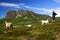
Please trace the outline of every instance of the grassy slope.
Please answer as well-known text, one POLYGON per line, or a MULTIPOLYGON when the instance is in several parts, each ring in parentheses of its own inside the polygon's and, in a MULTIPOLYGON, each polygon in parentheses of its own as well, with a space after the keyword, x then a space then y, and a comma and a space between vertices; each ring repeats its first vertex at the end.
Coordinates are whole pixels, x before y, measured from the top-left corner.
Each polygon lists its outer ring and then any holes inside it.
POLYGON ((60 38, 58 38, 59 36, 57 35, 60 35, 59 32, 60 34, 60 19, 58 18, 56 18, 56 23, 52 24, 45 25, 41 25, 40 20, 42 19, 37 20, 37 21, 34 19, 35 20, 31 19, 33 20, 29 19, 28 20, 26 19, 23 20, 23 19, 16 18, 18 19, 10 19, 12 20, 8 19, 4 19, 0 20, 0 39, 3 40, 56 40, 60 38), (8 31, 4 28, 4 21, 5 21, 8 20, 12 22, 14 26, 18 26, 17 27, 12 29, 8 31), (24 24, 29 24, 27 23, 32 24, 32 27, 30 28, 24 26, 24 24), (2 27, 2 25, 3 25, 3 26, 2 27), (9 33, 9 31, 10 31, 10 32, 9 33), (6 32, 7 32, 7 33, 6 34, 6 32))
POLYGON ((52 24, 44 25, 40 25, 40 23, 35 23, 37 24, 32 24, 32 27, 31 28, 25 27, 22 25, 19 26, 19 27, 9 30, 12 32, 8 32, 6 29, 1 31, 0 35, 0 39, 6 40, 10 39, 11 40, 16 40, 14 39, 19 40, 23 40, 26 39, 29 40, 27 39, 32 40, 51 40, 55 39, 56 35, 58 35, 58 34, 60 30, 60 28, 59 30, 60 26, 59 28, 60 24, 52 24), (5 33, 6 32, 8 33, 5 33), (35 39, 32 39, 33 38, 35 39), (24 39, 23 39, 23 38, 24 38, 24 39))

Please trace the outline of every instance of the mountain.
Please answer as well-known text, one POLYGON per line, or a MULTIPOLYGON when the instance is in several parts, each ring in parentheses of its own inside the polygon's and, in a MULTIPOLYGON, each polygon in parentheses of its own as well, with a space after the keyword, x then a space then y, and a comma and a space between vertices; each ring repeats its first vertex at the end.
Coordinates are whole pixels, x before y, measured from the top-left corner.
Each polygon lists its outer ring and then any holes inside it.
POLYGON ((11 10, 9 11, 8 12, 5 18, 0 19, 0 39, 3 40, 9 40, 7 39, 12 40, 41 40, 39 39, 44 40, 56 40, 60 39, 60 17, 56 18, 56 22, 58 23, 51 23, 50 25, 50 21, 48 25, 41 25, 40 21, 41 23, 41 20, 48 19, 52 18, 51 17, 47 15, 42 15, 28 10, 22 10, 14 11, 16 10, 11 10), (5 21, 11 22, 14 28, 13 29, 9 29, 9 30, 5 28, 5 21), (24 25, 26 25, 29 24, 33 26, 30 27, 24 25))
POLYGON ((14 26, 15 25, 17 25, 24 24, 22 25, 26 24, 29 24, 40 23, 42 19, 43 20, 49 19, 50 21, 51 17, 48 15, 43 15, 33 12, 29 10, 19 10, 17 11, 13 10, 9 10, 7 13, 5 18, 1 19, 0 23, 1 22, 0 24, 3 26, 4 26, 4 22, 7 21, 12 22, 14 26))
POLYGON ((7 12, 6 17, 7 18, 13 18, 17 15, 15 10, 11 10, 7 12))
POLYGON ((9 10, 7 13, 5 18, 14 18, 23 17, 23 16, 27 18, 27 17, 30 18, 30 17, 34 18, 38 17, 38 18, 42 16, 43 17, 49 18, 51 16, 45 15, 41 15, 36 13, 29 10, 19 10, 17 11, 13 10, 9 10))

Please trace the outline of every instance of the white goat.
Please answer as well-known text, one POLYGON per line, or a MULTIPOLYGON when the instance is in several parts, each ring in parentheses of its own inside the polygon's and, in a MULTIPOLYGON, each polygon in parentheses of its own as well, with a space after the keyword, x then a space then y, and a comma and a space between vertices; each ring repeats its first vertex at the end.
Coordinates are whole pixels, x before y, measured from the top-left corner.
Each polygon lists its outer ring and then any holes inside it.
POLYGON ((10 30, 10 28, 12 24, 13 23, 7 22, 5 22, 6 29, 9 28, 10 30))
POLYGON ((48 24, 49 23, 48 18, 47 20, 43 20, 41 21, 42 25, 44 24, 48 24))
POLYGON ((24 25, 27 27, 31 27, 33 25, 29 24, 24 25))

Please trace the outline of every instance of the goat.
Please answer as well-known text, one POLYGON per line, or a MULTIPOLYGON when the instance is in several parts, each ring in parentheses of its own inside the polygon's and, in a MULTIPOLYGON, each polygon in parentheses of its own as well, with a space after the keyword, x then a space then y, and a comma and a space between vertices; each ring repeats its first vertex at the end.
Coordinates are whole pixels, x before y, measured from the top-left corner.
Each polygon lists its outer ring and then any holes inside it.
POLYGON ((5 22, 6 30, 8 28, 9 30, 12 26, 12 23, 8 22, 5 22))
POLYGON ((49 23, 48 18, 47 20, 43 20, 41 21, 42 25, 44 24, 48 24, 49 23))
POLYGON ((29 24, 25 24, 26 27, 31 27, 33 25, 29 24))

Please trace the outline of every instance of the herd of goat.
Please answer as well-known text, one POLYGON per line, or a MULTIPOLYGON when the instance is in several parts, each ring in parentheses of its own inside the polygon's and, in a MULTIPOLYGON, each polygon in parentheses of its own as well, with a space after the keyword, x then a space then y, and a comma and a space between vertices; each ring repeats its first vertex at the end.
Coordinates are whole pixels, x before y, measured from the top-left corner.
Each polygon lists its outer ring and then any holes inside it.
MULTIPOLYGON (((9 28, 9 30, 12 26, 12 23, 10 22, 5 22, 6 29, 9 28)), ((41 25, 45 25, 43 24, 47 25, 49 22, 48 18, 47 20, 41 20, 41 25)), ((30 27, 33 25, 29 24, 28 24, 23 26, 30 27)))

